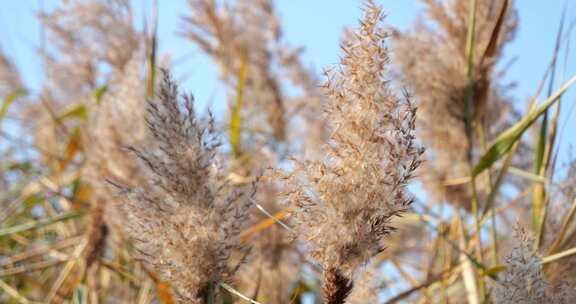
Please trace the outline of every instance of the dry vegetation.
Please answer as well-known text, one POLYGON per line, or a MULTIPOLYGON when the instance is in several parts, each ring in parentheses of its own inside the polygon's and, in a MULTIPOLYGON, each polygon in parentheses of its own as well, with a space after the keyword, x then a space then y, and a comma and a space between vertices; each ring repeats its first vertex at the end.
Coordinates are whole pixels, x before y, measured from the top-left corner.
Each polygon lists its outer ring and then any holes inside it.
POLYGON ((533 99, 520 107, 511 85, 503 82, 502 53, 521 25, 513 0, 422 0, 424 12, 407 31, 386 27, 382 8, 373 0, 363 1, 364 14, 357 27, 344 31, 339 64, 316 76, 301 60, 302 48, 290 46, 282 37, 282 26, 272 0, 188 0, 189 10, 182 15, 181 46, 198 49, 217 66, 226 98, 226 113, 199 115, 194 108, 194 98, 180 89, 157 50, 157 26, 153 20, 137 27, 129 0, 74 0, 62 2, 57 9, 38 14, 47 38, 42 51, 46 80, 40 88, 28 88, 13 61, 14 55, 0 50, 1 145, 0 206, 0 302, 5 303, 468 303, 576 303, 576 162, 563 166, 557 163, 559 115, 562 95, 576 82, 575 75, 559 85, 553 77, 567 48, 572 27, 560 25, 555 55, 533 99), (409 186, 412 181, 423 185, 416 199, 409 186), (548 94, 539 94, 548 80, 548 94))

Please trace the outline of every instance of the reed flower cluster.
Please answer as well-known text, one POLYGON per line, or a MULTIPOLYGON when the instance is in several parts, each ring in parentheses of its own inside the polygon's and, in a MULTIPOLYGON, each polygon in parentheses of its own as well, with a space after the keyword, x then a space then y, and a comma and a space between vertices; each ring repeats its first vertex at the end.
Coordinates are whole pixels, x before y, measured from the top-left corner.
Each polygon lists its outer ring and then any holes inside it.
POLYGON ((330 139, 323 147, 326 157, 320 160, 296 162, 296 169, 285 177, 294 187, 286 193, 286 198, 295 208, 293 217, 300 240, 310 245, 312 255, 322 267, 324 275, 323 288, 326 303, 343 303, 352 288, 351 276, 356 269, 385 248, 384 237, 395 229, 389 224, 392 218, 400 215, 408 209, 412 201, 405 188, 420 163, 421 148, 416 145, 414 135, 416 110, 408 98, 400 98, 393 94, 386 81, 388 54, 385 44, 387 34, 381 26, 382 9, 370 1, 366 3, 365 14, 360 27, 341 45, 344 55, 339 68, 327 73, 328 78, 325 87, 328 98, 325 118, 330 129, 330 139))
POLYGON ((116 248, 127 239, 125 229, 126 215, 122 207, 122 202, 105 181, 109 179, 128 187, 136 186, 144 180, 141 166, 121 147, 130 146, 145 145, 147 141, 145 117, 146 112, 145 94, 146 90, 141 69, 142 56, 137 49, 132 58, 126 65, 122 73, 123 77, 109 84, 107 91, 97 105, 93 107, 82 137, 82 145, 92 147, 85 151, 85 159, 83 174, 86 180, 90 185, 92 192, 90 204, 92 217, 90 235, 86 253, 89 265, 104 253, 107 238, 111 240, 110 244, 118 245, 109 248, 116 248))
POLYGON ((264 0, 229 1, 225 0, 188 0, 192 13, 184 19, 186 26, 183 34, 216 63, 220 71, 220 78, 229 89, 229 106, 231 114, 237 108, 236 99, 240 82, 243 86, 244 103, 241 109, 242 117, 246 117, 247 129, 256 129, 247 138, 272 144, 289 140, 302 140, 302 134, 306 134, 305 148, 312 151, 324 136, 324 128, 317 118, 321 112, 322 97, 313 74, 302 63, 300 57, 301 49, 293 47, 284 42, 280 23, 273 1, 264 0), (290 85, 300 90, 299 94, 289 94, 286 89, 290 85), (240 80, 240 74, 243 69, 245 79, 240 80))
POLYGON ((121 74, 125 65, 129 62, 132 57, 134 50, 138 48, 139 34, 133 27, 132 12, 129 0, 100 0, 96 1, 84 0, 74 0, 66 3, 51 13, 42 13, 40 17, 51 43, 44 54, 52 90, 51 94, 56 98, 69 97, 73 93, 84 93, 95 89, 101 80, 103 67, 109 68, 111 74, 121 74))
POLYGON ((518 245, 506 257, 507 270, 500 278, 493 289, 495 303, 500 304, 525 303, 530 304, 544 303, 563 304, 573 303, 576 298, 576 292, 565 285, 556 286, 552 286, 545 277, 542 264, 542 259, 534 247, 534 239, 520 225, 515 228, 515 236, 518 241, 518 245))
POLYGON ((145 262, 165 280, 172 284, 179 298, 187 303, 201 303, 217 297, 218 283, 227 279, 236 270, 228 264, 231 253, 239 244, 238 234, 245 219, 247 203, 243 192, 233 191, 222 183, 216 171, 215 154, 217 146, 212 121, 203 122, 196 117, 191 96, 180 96, 177 87, 168 75, 164 75, 157 98, 149 101, 147 123, 154 145, 140 148, 130 148, 142 162, 146 169, 147 182, 125 190, 125 210, 128 215, 128 230, 145 262))
POLYGON ((437 200, 443 200, 462 207, 469 208, 472 195, 469 185, 456 184, 444 185, 444 182, 464 177, 469 175, 469 162, 475 160, 479 152, 477 143, 471 142, 466 133, 466 93, 472 85, 473 94, 471 110, 474 129, 484 128, 487 142, 503 128, 513 115, 510 101, 507 95, 507 88, 499 78, 499 74, 495 67, 500 58, 504 47, 514 38, 517 22, 516 14, 511 5, 489 0, 478 0, 475 8, 476 20, 471 62, 467 43, 471 6, 471 1, 423 0, 425 12, 409 30, 394 32, 393 42, 395 73, 400 82, 413 93, 419 109, 418 121, 420 126, 418 133, 419 138, 427 148, 427 161, 422 167, 421 178, 426 189, 437 200), (500 25, 498 21, 502 10, 506 10, 500 25))
MULTIPOLYGON (((320 113, 321 91, 311 71, 305 68, 300 59, 301 50, 290 46, 284 42, 280 22, 273 1, 264 0, 231 1, 223 0, 189 0, 190 14, 185 17, 185 30, 183 34, 218 66, 220 81, 225 85, 228 102, 227 120, 231 123, 225 126, 236 140, 227 166, 234 176, 245 179, 260 175, 266 168, 273 167, 283 160, 286 147, 296 147, 295 142, 303 150, 310 154, 317 152, 317 144, 324 135, 323 121, 318 118, 320 113)), ((297 282, 302 259, 287 230, 277 224, 262 231, 249 235, 245 242, 253 249, 237 276, 237 288, 259 301, 279 303, 289 302, 291 289, 297 282)), ((283 207, 278 201, 278 193, 284 185, 270 183, 260 183, 253 201, 270 214, 281 212, 283 207)), ((252 208, 247 224, 257 226, 270 218, 257 208, 252 208)))

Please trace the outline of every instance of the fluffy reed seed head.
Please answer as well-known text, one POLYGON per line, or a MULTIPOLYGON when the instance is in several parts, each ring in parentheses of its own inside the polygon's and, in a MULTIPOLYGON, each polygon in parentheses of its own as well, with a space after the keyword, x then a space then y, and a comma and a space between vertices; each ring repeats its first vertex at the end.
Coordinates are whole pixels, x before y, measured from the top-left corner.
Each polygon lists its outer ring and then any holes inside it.
POLYGON ((89 240, 88 255, 98 255, 106 243, 103 238, 107 236, 98 231, 105 231, 110 232, 112 243, 123 246, 125 239, 125 228, 126 216, 122 207, 122 203, 106 182, 106 179, 111 179, 127 187, 133 187, 144 181, 141 167, 135 159, 124 151, 123 146, 135 146, 146 145, 147 139, 145 117, 146 112, 145 99, 146 88, 141 69, 141 65, 143 57, 139 51, 135 51, 133 57, 123 70, 122 78, 110 83, 106 93, 99 104, 94 103, 90 109, 90 115, 87 125, 82 134, 83 146, 91 148, 84 150, 85 162, 81 173, 90 184, 91 190, 92 227, 89 240))
POLYGON ((62 154, 69 137, 66 129, 73 127, 70 122, 55 121, 53 116, 68 111, 67 107, 84 104, 89 113, 96 107, 92 97, 101 84, 107 84, 113 92, 113 86, 123 81, 125 69, 136 50, 140 48, 141 35, 133 26, 130 0, 71 0, 64 3, 48 13, 40 13, 39 18, 46 30, 46 39, 50 42, 42 54, 45 60, 45 69, 46 77, 39 100, 28 107, 25 114, 34 135, 34 141, 44 152, 45 161, 53 164, 55 156, 62 154))
POLYGON ((534 239, 529 235, 525 229, 520 226, 515 226, 515 236, 519 243, 510 253, 505 259, 507 266, 506 272, 501 276, 499 281, 494 285, 493 296, 496 304, 507 304, 518 303, 535 304, 540 303, 563 304, 573 303, 576 299, 576 293, 563 286, 558 286, 554 287, 550 285, 544 275, 541 262, 541 257, 534 248, 534 239))
POLYGON ((50 13, 41 15, 41 20, 46 28, 50 44, 46 55, 47 69, 53 91, 58 90, 67 95, 83 93, 94 89, 101 75, 99 72, 104 64, 113 72, 120 73, 132 57, 134 49, 138 47, 138 34, 133 27, 130 0, 71 0, 50 13))
POLYGON ((247 103, 244 111, 253 120, 259 120, 254 126, 266 126, 266 132, 271 132, 276 139, 285 140, 285 103, 281 86, 278 79, 272 69, 275 55, 272 46, 278 44, 281 35, 278 22, 271 0, 249 0, 232 3, 228 1, 196 0, 188 0, 193 13, 185 19, 188 26, 185 35, 196 44, 220 66, 222 80, 232 88, 236 87, 238 72, 246 61, 245 99, 247 103))
POLYGON ((265 135, 264 141, 273 146, 279 142, 291 140, 302 142, 302 133, 308 138, 304 143, 304 150, 316 153, 317 142, 324 136, 324 126, 318 123, 317 116, 321 111, 321 97, 316 79, 300 60, 301 48, 293 48, 283 41, 281 24, 271 0, 249 0, 239 1, 217 0, 188 0, 192 13, 184 19, 187 25, 184 35, 195 44, 218 64, 222 81, 229 86, 230 108, 234 109, 240 68, 246 63, 246 74, 244 84, 244 102, 242 109, 243 122, 249 125, 248 129, 259 130, 249 133, 251 137, 262 140, 261 136, 265 135), (290 84, 302 93, 294 93, 294 89, 290 90, 284 89, 290 84), (296 130, 305 129, 301 133, 296 130))
POLYGON ((383 237, 393 231, 389 220, 406 212, 413 200, 404 188, 419 165, 423 149, 414 144, 415 109, 408 98, 401 99, 391 91, 386 80, 388 52, 384 44, 387 36, 381 25, 383 17, 381 8, 369 0, 365 7, 365 14, 360 27, 341 44, 344 56, 338 69, 327 73, 328 79, 325 85, 327 95, 326 120, 331 132, 329 142, 324 145, 325 158, 317 161, 296 162, 297 168, 285 177, 293 188, 286 193, 286 198, 295 208, 293 216, 300 239, 310 244, 312 255, 323 267, 325 300, 331 303, 342 303, 352 287, 351 274, 355 269, 384 248, 383 237))
POLYGON ((128 230, 145 262, 174 288, 179 298, 186 303, 204 303, 208 298, 217 296, 217 284, 231 275, 235 271, 228 265, 231 251, 239 246, 238 237, 241 226, 245 219, 248 204, 243 197, 244 193, 231 190, 223 185, 215 169, 214 158, 217 144, 215 140, 212 119, 205 123, 195 117, 192 96, 185 96, 181 105, 177 86, 166 72, 156 99, 148 102, 147 124, 151 135, 150 147, 130 148, 144 164, 148 182, 126 190, 125 210, 128 214, 128 230))
MULTIPOLYGON (((397 79, 413 93, 419 109, 418 122, 420 126, 418 130, 419 139, 428 147, 427 160, 422 167, 421 174, 424 187, 437 200, 445 200, 453 204, 469 208, 471 193, 469 185, 463 184, 445 186, 444 181, 469 176, 469 152, 474 158, 479 152, 469 140, 466 134, 465 108, 466 92, 468 84, 466 44, 470 11, 470 1, 446 0, 423 0, 426 16, 418 19, 415 25, 407 31, 397 31, 393 37, 394 57, 397 79)), ((489 140, 503 128, 511 117, 512 107, 506 95, 506 88, 499 79, 494 67, 507 43, 514 37, 517 22, 515 11, 509 7, 501 27, 493 56, 481 58, 488 46, 504 1, 477 0, 474 53, 472 65, 474 83, 473 120, 484 123, 486 135, 489 140)))

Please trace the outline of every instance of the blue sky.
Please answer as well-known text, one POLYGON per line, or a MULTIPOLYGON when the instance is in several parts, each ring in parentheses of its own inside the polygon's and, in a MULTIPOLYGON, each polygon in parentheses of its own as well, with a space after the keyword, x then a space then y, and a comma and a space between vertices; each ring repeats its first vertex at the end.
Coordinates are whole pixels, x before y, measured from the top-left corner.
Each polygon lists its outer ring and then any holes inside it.
MULTIPOLYGON (((276 4, 284 29, 285 39, 293 46, 302 46, 306 49, 303 60, 318 71, 337 64, 340 52, 338 45, 342 30, 345 26, 355 26, 361 15, 361 1, 337 0, 277 0, 276 4)), ((551 58, 558 25, 563 8, 567 7, 568 21, 576 21, 576 3, 569 0, 523 1, 516 0, 516 4, 519 12, 520 22, 519 30, 516 38, 506 50, 506 61, 515 59, 505 78, 518 84, 514 94, 519 109, 524 109, 526 100, 534 93, 551 58)), ((174 63, 173 70, 188 91, 195 94, 200 104, 207 100, 213 100, 217 104, 222 104, 222 89, 216 81, 217 73, 209 60, 203 56, 187 41, 176 34, 182 23, 180 17, 190 11, 184 0, 160 1, 159 29, 161 53, 170 53, 174 63)), ((14 59, 24 75, 25 80, 34 89, 42 83, 41 63, 34 49, 40 45, 40 26, 35 17, 36 12, 42 7, 42 0, 28 1, 4 1, 0 16, 0 47, 14 59)), ((569 147, 576 144, 576 129, 575 88, 563 99, 563 111, 560 137, 563 138, 560 150, 560 159, 565 162, 568 158, 569 147)), ((380 0, 388 16, 386 20, 387 24, 403 28, 411 24, 422 7, 416 0, 380 0)), ((137 23, 141 20, 142 12, 151 12, 152 0, 133 0, 137 23)), ((576 56, 571 55, 565 74, 567 78, 576 73, 576 56)), ((49 9, 60 1, 43 0, 44 9, 49 9)), ((573 31, 570 38, 576 38, 573 31)))

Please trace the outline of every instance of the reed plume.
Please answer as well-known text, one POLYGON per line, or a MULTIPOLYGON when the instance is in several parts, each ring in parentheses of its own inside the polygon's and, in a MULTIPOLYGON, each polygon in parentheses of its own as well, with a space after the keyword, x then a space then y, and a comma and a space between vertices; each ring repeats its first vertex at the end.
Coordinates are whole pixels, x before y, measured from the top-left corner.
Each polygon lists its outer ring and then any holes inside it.
POLYGON ((165 73, 156 99, 148 101, 147 123, 151 138, 149 146, 131 149, 144 165, 147 180, 132 188, 124 188, 125 210, 128 215, 128 231, 145 263, 173 286, 179 298, 186 303, 201 303, 218 297, 218 283, 228 279, 234 270, 229 263, 230 253, 239 246, 238 236, 248 210, 244 192, 234 191, 224 185, 215 168, 215 154, 217 146, 212 121, 203 122, 196 117, 193 107, 193 97, 185 95, 180 99, 178 88, 169 75, 165 73))
POLYGON ((92 220, 90 232, 89 244, 86 253, 89 257, 88 265, 100 256, 105 247, 105 239, 109 233, 112 237, 111 240, 117 245, 126 240, 125 231, 126 214, 122 208, 122 203, 106 182, 106 178, 130 187, 135 186, 143 180, 142 169, 132 157, 126 153, 122 147, 145 145, 147 141, 145 119, 145 99, 146 87, 141 68, 143 60, 138 49, 122 71, 123 78, 109 84, 108 88, 99 105, 93 107, 82 139, 82 144, 91 148, 84 151, 85 162, 81 172, 91 187, 91 211, 92 220))
POLYGON ((388 52, 384 44, 388 36, 381 25, 382 9, 368 0, 360 27, 341 44, 344 56, 338 69, 327 72, 328 79, 325 85, 328 101, 326 107, 326 121, 330 129, 330 139, 323 147, 326 157, 321 160, 296 162, 296 169, 284 178, 293 186, 285 195, 295 209, 293 216, 298 236, 310 245, 312 255, 323 268, 323 290, 325 303, 343 303, 353 287, 352 276, 354 270, 384 249, 384 237, 395 229, 389 224, 391 219, 407 211, 413 200, 406 191, 405 187, 420 163, 420 156, 423 150, 414 143, 414 134, 416 111, 409 98, 398 98, 391 90, 386 80, 388 52))
POLYGON ((515 226, 515 237, 518 243, 505 259, 507 266, 507 270, 494 285, 493 295, 496 304, 526 303, 531 304, 543 303, 564 304, 573 303, 576 299, 576 294, 573 289, 570 289, 566 286, 552 286, 545 277, 542 268, 542 259, 534 247, 534 239, 520 226, 515 226))
POLYGON ((97 88, 102 77, 108 79, 114 76, 119 77, 124 67, 130 60, 139 43, 139 33, 133 28, 132 11, 129 0, 75 0, 66 2, 51 13, 41 13, 40 18, 46 29, 47 37, 50 42, 43 54, 52 95, 58 99, 65 97, 74 97, 75 94, 90 93, 97 88), (105 70, 109 71, 106 76, 105 70))
POLYGON ((244 86, 244 104, 241 109, 243 120, 247 125, 246 129, 257 130, 245 136, 254 141, 263 141, 270 145, 290 139, 300 140, 298 129, 304 129, 308 138, 305 149, 312 152, 324 135, 324 126, 318 123, 317 116, 321 111, 321 96, 315 78, 299 59, 302 49, 289 46, 282 40, 282 29, 272 1, 268 0, 227 1, 201 0, 188 0, 189 5, 193 13, 185 17, 186 29, 183 34, 195 44, 217 64, 220 70, 220 78, 230 89, 229 107, 233 112, 239 79, 239 73, 244 63, 246 67, 244 86), (301 94, 288 93, 286 87, 291 84, 299 89, 301 94))
POLYGON ((121 145, 133 145, 142 139, 145 127, 143 120, 144 83, 140 67, 143 58, 141 54, 143 35, 134 28, 130 0, 72 0, 53 10, 39 15, 49 41, 42 53, 45 61, 47 78, 38 101, 30 107, 29 111, 41 127, 34 126, 38 145, 50 153, 45 159, 56 170, 79 170, 83 180, 92 190, 89 198, 91 221, 85 253, 89 266, 100 258, 105 248, 107 235, 111 233, 116 241, 121 238, 124 220, 116 199, 105 182, 106 178, 123 182, 134 179, 136 168, 134 161, 121 152, 121 145), (73 140, 78 145, 74 166, 67 167, 61 159, 53 159, 50 155, 64 155, 73 140), (66 113, 81 113, 78 120, 64 118, 66 113))
MULTIPOLYGON (((241 117, 240 140, 232 146, 233 155, 228 163, 233 174, 247 180, 259 175, 266 168, 277 166, 284 158, 282 149, 299 140, 303 150, 313 154, 316 150, 318 138, 324 134, 322 123, 317 118, 320 111, 320 92, 315 78, 303 65, 300 58, 301 50, 287 45, 282 38, 282 27, 272 0, 228 1, 190 0, 191 13, 185 19, 186 29, 183 34, 216 63, 220 71, 220 80, 227 86, 229 110, 227 114, 229 122, 235 115, 241 117), (286 87, 290 84, 302 92, 289 94, 286 87), (303 140, 301 134, 307 134, 307 139, 303 140), (238 98, 242 98, 242 105, 238 104, 238 98)), ((301 265, 298 248, 293 245, 287 231, 277 224, 246 238, 246 244, 252 247, 251 254, 238 274, 237 285, 241 291, 257 300, 264 302, 284 303, 289 301, 291 286, 295 285, 301 265)), ((271 214, 281 211, 283 207, 278 203, 277 196, 283 185, 271 183, 260 183, 258 192, 254 197, 254 201, 271 214)), ((254 226, 271 219, 255 207, 247 222, 254 226)), ((233 128, 227 123, 224 128, 233 128)))
MULTIPOLYGON (((393 39, 394 60, 396 76, 402 84, 413 94, 419 109, 418 121, 421 126, 418 130, 419 138, 428 149, 427 160, 422 167, 421 174, 424 187, 436 200, 447 201, 457 206, 469 208, 472 194, 469 185, 460 183, 445 185, 443 182, 469 176, 469 163, 477 158, 480 152, 478 143, 470 142, 466 132, 466 117, 465 113, 466 93, 469 86, 467 43, 468 22, 471 8, 470 1, 450 0, 423 0, 426 15, 419 18, 414 26, 405 31, 395 31, 393 39)), ((478 0, 476 9, 475 40, 473 48, 473 56, 470 69, 473 81, 474 98, 472 104, 472 118, 474 126, 484 126, 487 142, 503 129, 514 115, 507 92, 507 86, 499 79, 500 75, 495 66, 501 57, 504 47, 514 38, 517 22, 516 13, 511 4, 503 8, 504 2, 488 0, 478 0), (502 23, 498 25, 498 18, 502 9, 506 10, 502 23), (487 55, 488 47, 493 47, 492 54, 487 55), (490 45, 492 39, 496 44, 490 45)))

